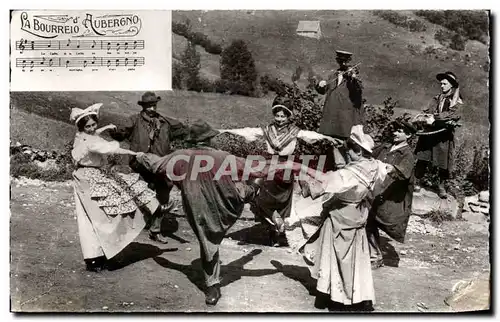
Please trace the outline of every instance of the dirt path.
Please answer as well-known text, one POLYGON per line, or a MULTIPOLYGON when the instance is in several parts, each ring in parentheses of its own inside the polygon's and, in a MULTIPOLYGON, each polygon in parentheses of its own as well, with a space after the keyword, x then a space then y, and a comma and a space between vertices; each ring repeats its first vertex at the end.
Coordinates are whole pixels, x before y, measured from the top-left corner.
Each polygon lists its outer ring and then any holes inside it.
MULTIPOLYGON (((308 292, 314 288, 314 282, 299 255, 293 253, 287 248, 273 248, 260 245, 264 240, 262 231, 253 221, 253 215, 247 211, 230 231, 221 248, 223 296, 216 307, 207 307, 204 303, 198 244, 185 219, 180 216, 177 240, 172 238, 167 245, 161 245, 149 240, 144 232, 123 252, 128 260, 114 270, 96 274, 85 271, 80 248, 71 186, 50 184, 46 186, 20 185, 12 183, 11 191, 11 310, 28 312, 39 311, 80 312, 125 311, 197 312, 201 311, 266 312, 291 312, 324 311, 314 307, 314 296, 308 292)), ((384 267, 373 272, 377 300, 376 311, 418 312, 417 303, 423 302, 431 312, 449 310, 443 301, 458 280, 471 277, 489 269, 488 237, 486 228, 473 231, 465 229, 468 224, 464 222, 448 222, 441 227, 447 234, 443 237, 411 233, 405 245, 386 240, 387 261, 384 267)))

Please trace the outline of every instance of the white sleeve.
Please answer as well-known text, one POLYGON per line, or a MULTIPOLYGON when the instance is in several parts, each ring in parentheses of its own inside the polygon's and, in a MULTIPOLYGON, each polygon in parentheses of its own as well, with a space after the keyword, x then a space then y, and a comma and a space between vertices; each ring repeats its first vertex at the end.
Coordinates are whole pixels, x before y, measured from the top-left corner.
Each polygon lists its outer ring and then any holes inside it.
POLYGON ((352 172, 344 169, 339 169, 341 170, 327 172, 323 178, 322 177, 324 191, 327 193, 341 193, 346 191, 358 185, 359 182, 352 172))
POLYGON ((307 142, 308 143, 314 143, 321 140, 326 139, 325 135, 318 133, 314 131, 300 130, 298 133, 297 137, 307 142))
POLYGON ((254 141, 256 140, 258 136, 263 136, 264 134, 262 128, 256 127, 258 128, 245 127, 247 128, 235 129, 226 129, 218 130, 219 132, 224 133, 230 133, 238 135, 243 137, 247 140, 250 141, 254 141))

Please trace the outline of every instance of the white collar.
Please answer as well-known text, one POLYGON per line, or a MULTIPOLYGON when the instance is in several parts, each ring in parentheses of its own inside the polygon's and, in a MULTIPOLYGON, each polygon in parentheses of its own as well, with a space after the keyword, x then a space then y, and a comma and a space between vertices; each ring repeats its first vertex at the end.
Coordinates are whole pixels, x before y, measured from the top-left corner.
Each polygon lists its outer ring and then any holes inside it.
POLYGON ((398 144, 394 145, 393 144, 390 150, 390 152, 392 152, 403 147, 404 147, 408 145, 407 141, 404 141, 398 144))

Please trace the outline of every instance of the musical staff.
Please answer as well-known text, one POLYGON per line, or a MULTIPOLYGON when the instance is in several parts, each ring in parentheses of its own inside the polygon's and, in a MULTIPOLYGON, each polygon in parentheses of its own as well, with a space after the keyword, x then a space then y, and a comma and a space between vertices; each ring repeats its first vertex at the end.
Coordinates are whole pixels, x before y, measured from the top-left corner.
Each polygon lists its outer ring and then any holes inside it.
POLYGON ((117 50, 115 51, 124 50, 142 50, 145 48, 145 44, 144 40, 115 40, 111 41, 103 40, 70 40, 72 39, 64 40, 32 40, 22 39, 16 42, 16 50, 19 50, 21 53, 25 51, 57 50, 117 50))
POLYGON ((16 67, 21 68, 34 68, 55 67, 74 68, 81 67, 85 68, 90 67, 134 67, 143 66, 145 63, 145 57, 56 57, 52 58, 40 57, 32 58, 16 58, 16 67))

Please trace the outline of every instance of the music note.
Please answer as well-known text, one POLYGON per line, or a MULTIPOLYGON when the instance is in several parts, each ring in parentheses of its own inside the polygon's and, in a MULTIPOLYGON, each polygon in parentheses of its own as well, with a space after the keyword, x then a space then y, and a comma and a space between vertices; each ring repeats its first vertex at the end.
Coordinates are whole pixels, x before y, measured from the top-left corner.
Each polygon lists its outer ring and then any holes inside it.
POLYGON ((109 68, 111 64, 111 60, 108 59, 107 62, 107 67, 109 68))
POLYGON ((87 65, 87 60, 84 60, 83 63, 83 64, 84 69, 87 65))
POLYGON ((43 56, 41 63, 40 61, 40 65, 44 65, 45 63, 46 58, 44 57, 43 56))
POLYGON ((91 63, 93 65, 95 65, 96 59, 96 57, 93 57, 93 59, 91 63))
POLYGON ((134 59, 134 67, 137 66, 137 61, 138 63, 137 59, 134 59))
POLYGON ((53 42, 49 40, 49 45, 48 43, 47 48, 51 48, 51 43, 53 42))
POLYGON ((65 67, 68 68, 70 64, 70 61, 68 60, 66 60, 65 67))
POLYGON ((125 42, 124 45, 125 48, 123 49, 127 50, 128 48, 128 42, 125 42))
POLYGON ((111 48, 111 42, 108 42, 107 45, 107 50, 109 51, 111 48))
POLYGON ((91 47, 92 49, 95 48, 96 42, 97 41, 93 40, 93 43, 91 47))
POLYGON ((69 38, 68 41, 66 45, 68 48, 70 46, 71 42, 71 41, 69 38))
POLYGON ((51 58, 49 61, 49 67, 52 67, 53 63, 53 59, 51 58))
POLYGON ((120 48, 120 42, 117 42, 116 45, 117 48, 116 49, 118 52, 120 48))
POLYGON ((26 66, 26 60, 24 60, 22 61, 23 65, 22 63, 22 68, 25 68, 26 66))
POLYGON ((77 45, 76 48, 79 49, 80 47, 80 41, 77 41, 77 45))
POLYGON ((133 47, 134 51, 137 47, 137 41, 134 41, 133 45, 134 45, 133 47))
POLYGON ((34 50, 34 41, 31 41, 31 49, 34 50))
POLYGON ((128 66, 128 58, 125 58, 125 66, 128 66))
POLYGON ((32 59, 30 63, 30 68, 32 69, 34 66, 34 62, 32 59))
POLYGON ((118 68, 120 61, 120 59, 116 59, 116 65, 118 68))

